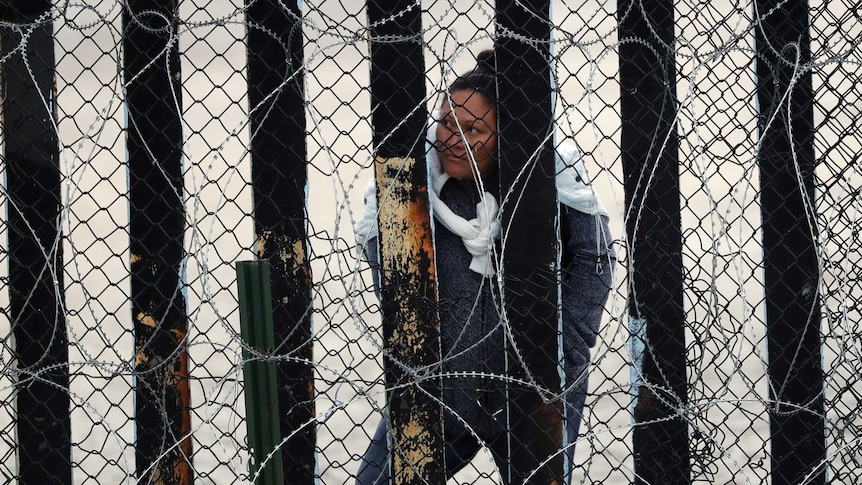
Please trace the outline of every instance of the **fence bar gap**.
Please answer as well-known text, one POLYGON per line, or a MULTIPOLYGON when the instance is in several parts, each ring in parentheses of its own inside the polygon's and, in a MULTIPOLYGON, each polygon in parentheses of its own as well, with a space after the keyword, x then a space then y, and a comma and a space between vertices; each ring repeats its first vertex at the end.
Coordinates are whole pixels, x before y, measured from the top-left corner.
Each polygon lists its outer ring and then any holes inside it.
POLYGON ((674 42, 674 5, 668 0, 646 2, 623 0, 618 5, 620 49, 621 119, 620 145, 626 203, 626 226, 629 245, 630 323, 635 361, 633 388, 635 393, 633 442, 636 483, 689 483, 691 475, 688 428, 679 410, 684 408, 687 402, 686 355, 684 327, 682 245, 679 192, 678 141, 674 118, 676 111, 676 76, 674 42))
POLYGON ((813 102, 811 71, 805 67, 811 61, 808 2, 803 0, 758 0, 756 4, 757 12, 764 16, 755 27, 757 90, 760 142, 758 162, 760 168, 769 382, 772 482, 822 484, 826 482, 826 456, 824 406, 824 376, 822 365, 820 330, 819 266, 817 257, 814 201, 815 177, 813 102))
POLYGON ((427 378, 438 372, 441 354, 438 316, 436 308, 436 281, 430 220, 424 137, 428 112, 425 103, 425 76, 421 29, 421 10, 416 2, 409 0, 372 0, 367 3, 368 22, 371 27, 371 85, 373 140, 376 151, 375 176, 379 211, 381 278, 384 347, 386 352, 385 369, 392 449, 391 466, 393 481, 397 484, 444 484, 441 390, 439 378, 427 378))
POLYGON ((180 66, 177 33, 177 1, 128 0, 123 11, 124 34, 123 39, 127 116, 127 148, 129 179, 129 224, 131 259, 131 297, 135 346, 135 387, 136 475, 142 483, 192 484, 190 394, 186 346, 188 326, 183 280, 184 248, 183 146, 180 66))
POLYGON ((276 368, 274 362, 262 360, 271 355, 275 347, 273 320, 270 271, 268 260, 236 262, 236 267, 242 341, 249 347, 243 349, 244 392, 246 407, 246 423, 249 445, 253 450, 254 459, 251 475, 258 474, 257 485, 276 485, 284 482, 283 461, 278 453, 271 459, 269 455, 275 451, 281 442, 276 368), (268 459, 265 467, 261 470, 263 462, 268 459))
POLYGON ((26 39, 14 34, 9 26, 2 28, 2 109, 8 207, 10 317, 15 344, 14 353, 17 365, 18 382, 16 390, 18 463, 19 483, 72 483, 68 349, 68 340, 62 302, 64 297, 63 266, 60 220, 61 199, 58 140, 55 127, 54 47, 53 26, 50 14, 51 2, 46 0, 7 1, 1 12, 3 21, 18 23, 23 26, 19 32, 28 34, 26 39))
POLYGON ((272 298, 275 347, 272 355, 277 358, 278 401, 281 437, 290 437, 280 446, 284 475, 293 484, 310 484, 314 482, 316 429, 314 398, 313 356, 311 309, 311 276, 308 258, 306 199, 307 173, 302 24, 298 1, 248 0, 246 13, 248 60, 248 78, 251 138, 250 143, 255 230, 258 243, 258 257, 269 262, 272 298))
POLYGON ((546 0, 506 0, 497 2, 497 18, 501 31, 511 33, 497 40, 499 142, 502 225, 502 260, 504 307, 517 350, 509 348, 508 365, 510 377, 532 381, 539 387, 510 385, 508 391, 509 471, 511 483, 561 484, 563 471, 563 405, 559 398, 561 390, 560 371, 562 353, 559 347, 559 325, 557 261, 558 246, 558 207, 555 183, 555 156, 550 59, 550 3, 546 0))

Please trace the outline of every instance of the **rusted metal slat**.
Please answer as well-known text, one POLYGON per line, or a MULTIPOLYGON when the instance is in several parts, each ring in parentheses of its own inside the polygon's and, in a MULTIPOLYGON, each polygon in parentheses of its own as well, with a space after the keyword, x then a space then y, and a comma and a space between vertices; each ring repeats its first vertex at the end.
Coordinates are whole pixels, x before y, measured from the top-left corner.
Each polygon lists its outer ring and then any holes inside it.
POLYGON ((143 483, 192 484, 190 394, 186 342, 188 327, 183 277, 185 215, 183 197, 181 95, 179 54, 177 40, 177 1, 128 0, 123 11, 124 75, 126 86, 130 221, 129 228, 131 255, 131 297, 135 346, 135 409, 137 478, 143 483))
POLYGON ((379 212, 381 279, 381 297, 383 304, 383 333, 386 353, 385 367, 392 438, 392 475, 395 484, 445 483, 442 455, 442 412, 438 400, 441 392, 438 378, 428 378, 439 370, 440 352, 439 322, 436 307, 436 288, 424 151, 424 137, 427 114, 425 107, 425 79, 421 32, 421 10, 415 2, 406 0, 367 2, 368 17, 371 28, 371 72, 372 120, 376 153, 375 172, 379 212))
POLYGON ((248 77, 251 133, 250 147, 255 228, 258 244, 258 257, 269 262, 273 312, 273 328, 276 345, 272 353, 277 371, 280 436, 291 437, 281 445, 280 451, 285 477, 292 484, 314 484, 316 431, 312 356, 311 284, 306 227, 306 191, 307 177, 303 55, 303 41, 299 1, 257 0, 247 2, 248 77))

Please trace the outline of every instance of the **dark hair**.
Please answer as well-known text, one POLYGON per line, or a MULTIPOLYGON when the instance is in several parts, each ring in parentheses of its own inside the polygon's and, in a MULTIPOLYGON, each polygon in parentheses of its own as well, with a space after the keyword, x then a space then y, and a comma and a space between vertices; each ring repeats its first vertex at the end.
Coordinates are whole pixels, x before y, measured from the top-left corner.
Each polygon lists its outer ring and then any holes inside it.
POLYGON ((493 49, 487 49, 480 52, 476 57, 477 64, 472 70, 458 76, 451 84, 448 89, 449 93, 464 90, 472 90, 477 92, 491 104, 496 104, 497 97, 496 74, 496 66, 495 53, 493 49))

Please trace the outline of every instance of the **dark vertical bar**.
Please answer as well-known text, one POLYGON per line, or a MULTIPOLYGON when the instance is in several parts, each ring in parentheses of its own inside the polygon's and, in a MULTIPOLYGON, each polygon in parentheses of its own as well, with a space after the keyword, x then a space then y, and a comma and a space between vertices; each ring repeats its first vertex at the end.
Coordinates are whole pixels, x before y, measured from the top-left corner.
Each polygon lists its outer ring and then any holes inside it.
POLYGON ((290 438, 280 447, 284 473, 292 484, 313 484, 315 468, 315 415, 312 359, 311 283, 306 230, 306 188, 307 178, 303 59, 303 40, 298 1, 256 0, 247 2, 248 58, 248 76, 251 129, 250 152, 251 156, 255 227, 259 259, 270 261, 275 343, 274 356, 289 357, 277 361, 281 436, 290 438))
POLYGON ((8 204, 10 313, 19 380, 16 391, 19 483, 72 483, 69 410, 68 344, 64 314, 60 306, 64 296, 62 245, 59 223, 61 199, 58 140, 55 127, 55 105, 53 24, 50 15, 41 16, 50 10, 51 2, 44 0, 19 0, 4 5, 2 13, 4 21, 18 23, 21 29, 18 34, 8 27, 2 27, 2 108, 8 204))
POLYGON ((244 343, 249 349, 243 348, 243 367, 247 433, 249 446, 253 449, 254 460, 250 471, 252 476, 258 476, 254 483, 261 485, 274 485, 284 483, 283 461, 279 452, 263 464, 281 442, 276 362, 264 360, 275 348, 270 274, 268 261, 237 261, 236 266, 241 333, 244 343))
POLYGON ((192 482, 191 451, 190 395, 186 341, 188 326, 183 288, 184 220, 180 66, 177 41, 177 1, 128 0, 123 11, 124 36, 123 41, 127 112, 127 143, 129 178, 131 277, 131 297, 135 344, 135 406, 137 479, 145 483, 186 484, 192 482))
POLYGON ((553 398, 561 393, 560 370, 562 353, 559 347, 558 279, 556 275, 558 244, 554 156, 550 41, 550 3, 546 0, 505 0, 497 2, 497 17, 500 30, 513 33, 497 40, 500 173, 503 243, 502 260, 504 306, 518 352, 509 352, 509 373, 514 378, 534 380, 539 389, 510 386, 508 407, 510 468, 508 472, 512 483, 561 483, 564 459, 562 452, 563 408, 561 401, 553 398))
POLYGON ((676 413, 687 401, 683 293, 682 243, 679 192, 678 141, 674 119, 676 108, 676 81, 673 2, 668 0, 646 2, 623 0, 618 4, 619 38, 624 40, 620 46, 621 124, 620 146, 624 176, 630 263, 630 318, 633 346, 639 349, 640 359, 635 362, 633 384, 636 391, 634 410, 636 425, 633 431, 636 483, 689 483, 691 474, 687 424, 676 413))
POLYGON ((376 149, 375 171, 379 212, 381 276, 381 299, 383 303, 383 332, 386 355, 385 368, 392 438, 392 476, 396 484, 445 483, 442 455, 442 411, 439 402, 441 391, 438 379, 416 379, 432 375, 439 370, 440 356, 439 320, 436 309, 436 287, 424 151, 424 138, 427 116, 425 105, 425 79, 421 29, 421 10, 413 0, 372 0, 367 3, 368 17, 371 28, 371 82, 373 139, 376 149))
POLYGON ((758 162, 760 168, 764 258, 769 387, 773 404, 770 408, 772 463, 773 483, 826 483, 826 459, 824 409, 824 376, 821 359, 819 277, 814 206, 815 167, 812 82, 810 70, 801 68, 811 61, 808 1, 758 0, 756 4, 757 12, 764 17, 756 24, 756 64, 760 143, 758 162))

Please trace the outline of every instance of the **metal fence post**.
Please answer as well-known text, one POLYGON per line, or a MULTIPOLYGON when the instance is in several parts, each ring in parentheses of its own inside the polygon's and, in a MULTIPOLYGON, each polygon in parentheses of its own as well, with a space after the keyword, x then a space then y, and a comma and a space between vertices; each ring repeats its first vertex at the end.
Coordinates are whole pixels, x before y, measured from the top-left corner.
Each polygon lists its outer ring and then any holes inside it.
POLYGON ((376 0, 367 3, 368 18, 371 29, 371 82, 373 139, 376 151, 375 174, 379 212, 381 276, 381 295, 383 306, 383 335, 386 354, 385 367, 392 448, 392 477, 396 484, 445 483, 442 455, 442 411, 438 401, 441 393, 439 379, 432 377, 438 370, 441 357, 432 236, 430 222, 424 137, 427 117, 425 105, 425 78, 421 31, 421 10, 414 1, 402 0, 388 2, 376 0))
POLYGON ((51 2, 44 0, 7 2, 2 11, 2 21, 18 23, 26 36, 12 35, 9 27, 2 28, 2 135, 5 151, 8 226, 10 315, 15 344, 17 383, 16 389, 18 462, 20 483, 71 483, 72 479, 68 351, 66 321, 62 303, 64 296, 64 273, 60 227, 61 195, 54 78, 55 60, 51 2))
POLYGON ((128 0, 123 11, 124 34, 123 39, 127 116, 127 146, 129 178, 129 227, 131 258, 131 293, 135 346, 135 394, 136 456, 137 478, 143 483, 192 484, 190 394, 186 345, 188 326, 183 280, 185 216, 183 186, 183 137, 181 115, 181 87, 177 24, 178 1, 128 0))
POLYGON ((811 71, 803 67, 811 60, 808 2, 803 0, 778 1, 758 0, 755 5, 762 16, 755 29, 759 143, 758 162, 760 170, 764 258, 764 270, 769 382, 772 479, 774 483, 800 483, 821 484, 826 482, 826 457, 824 403, 824 377, 821 354, 819 269, 816 238, 814 125, 811 71))
POLYGON ((621 125, 620 144, 625 188, 629 267, 629 312, 632 347, 635 360, 632 379, 635 393, 633 441, 636 483, 689 483, 691 471, 687 423, 677 412, 687 404, 687 393, 681 220, 679 194, 678 138, 674 121, 676 110, 676 81, 673 2, 668 0, 649 2, 625 0, 618 4, 620 51, 621 125))
POLYGON ((500 35, 496 45, 499 97, 498 102, 502 228, 502 256, 503 296, 505 312, 518 352, 509 347, 509 377, 531 381, 535 386, 510 385, 508 390, 509 446, 510 466, 507 472, 512 483, 560 484, 563 476, 563 404, 561 400, 559 329, 557 258, 559 248, 556 219, 558 214, 555 180, 555 159, 550 40, 550 3, 546 0, 513 1, 505 0, 497 3, 497 18, 502 30, 513 35, 500 35))
POLYGON ((314 482, 316 429, 314 395, 312 327, 311 316, 311 274, 308 260, 306 198, 307 172, 302 23, 297 1, 257 0, 247 2, 246 18, 248 55, 248 79, 251 135, 250 146, 255 231, 259 258, 269 261, 272 297, 276 363, 281 437, 291 437, 280 447, 284 471, 291 484, 310 484, 314 482))
POLYGON ((236 262, 236 268, 241 330, 241 335, 244 343, 243 358, 244 391, 246 407, 246 424, 249 445, 253 451, 254 460, 251 474, 259 477, 254 483, 262 485, 275 485, 284 483, 283 465, 280 451, 269 457, 281 444, 281 435, 279 425, 280 414, 279 409, 276 364, 262 359, 271 357, 276 345, 273 330, 273 311, 269 262, 264 260, 236 262), (270 460, 264 465, 266 459, 270 460))

